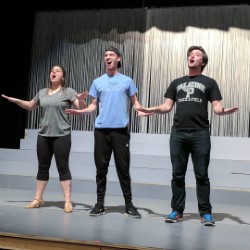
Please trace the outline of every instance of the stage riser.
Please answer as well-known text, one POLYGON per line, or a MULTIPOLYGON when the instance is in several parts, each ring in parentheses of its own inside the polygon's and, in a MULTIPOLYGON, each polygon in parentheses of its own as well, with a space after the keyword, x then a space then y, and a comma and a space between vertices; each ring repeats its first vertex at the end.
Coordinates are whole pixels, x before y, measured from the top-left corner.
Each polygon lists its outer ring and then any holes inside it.
MULTIPOLYGON (((228 204, 240 204, 244 206, 250 206, 250 194, 249 190, 247 191, 227 189, 211 189, 211 203, 228 204)), ((132 183, 133 197, 140 198, 152 199, 167 200, 171 200, 172 193, 171 190, 171 186, 167 185, 159 185, 136 183, 132 183)), ((6 188, 28 190, 34 190, 35 184, 35 177, 26 176, 8 175, 0 175, 1 188, 6 188)), ((74 179, 72 187, 73 199, 74 202, 74 194, 80 193, 87 194, 96 194, 96 185, 94 180, 86 180, 74 179)), ((63 195, 61 187, 58 178, 51 178, 46 188, 45 197, 44 197, 46 201, 46 192, 61 192, 62 194, 61 200, 63 199, 63 195)), ((121 188, 118 182, 111 181, 107 183, 107 187, 106 194, 113 196, 122 196, 121 188)), ((190 202, 197 202, 196 193, 196 189, 192 187, 187 187, 186 192, 187 200, 190 202)))
MULTIPOLYGON (((209 175, 212 188, 230 188, 250 190, 250 138, 245 138, 211 137, 212 148, 211 153, 211 160, 209 168, 209 175)), ((131 174, 132 182, 138 184, 166 185, 167 186, 171 185, 171 163, 169 153, 169 135, 149 134, 135 134, 131 133, 131 174)), ((25 139, 21 140, 21 149, 10 149, 0 148, 0 175, 6 176, 10 175, 14 175, 26 177, 36 177, 37 171, 36 143, 37 135, 37 130, 27 130, 25 139)), ((95 167, 93 153, 94 144, 93 137, 93 132, 72 131, 72 147, 70 157, 70 166, 74 182, 85 180, 95 181, 95 167)), ((192 163, 190 159, 188 166, 186 178, 186 185, 190 187, 195 187, 195 181, 192 163)), ((112 156, 109 168, 108 177, 108 181, 118 182, 113 156, 112 156)), ((58 175, 54 159, 53 159, 49 177, 58 179, 58 175)), ((0 187, 3 186, 1 181, 0 187)))

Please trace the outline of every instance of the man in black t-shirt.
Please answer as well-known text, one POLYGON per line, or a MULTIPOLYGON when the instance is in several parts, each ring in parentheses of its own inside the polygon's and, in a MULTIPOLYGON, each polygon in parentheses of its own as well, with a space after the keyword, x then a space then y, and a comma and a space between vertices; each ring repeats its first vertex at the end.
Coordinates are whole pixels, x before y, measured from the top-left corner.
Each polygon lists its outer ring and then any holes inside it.
POLYGON ((201 221, 204 225, 209 226, 216 225, 212 216, 212 207, 210 203, 210 183, 208 175, 208 168, 210 160, 210 153, 211 145, 209 129, 208 110, 208 102, 211 102, 214 112, 219 115, 224 115, 233 113, 238 111, 238 107, 224 108, 221 103, 222 97, 216 80, 201 74, 208 61, 208 57, 204 49, 199 46, 191 46, 187 52, 187 59, 189 71, 188 75, 179 78, 172 81, 164 96, 166 101, 161 105, 148 108, 141 107, 137 109, 144 112, 161 114, 170 112, 176 102, 176 112, 174 116, 174 121, 170 136, 170 154, 172 166, 172 179, 171 183, 172 191, 172 198, 171 202, 172 212, 166 217, 165 221, 172 223, 183 220, 183 214, 185 207, 186 192, 185 189, 185 177, 190 153, 191 154, 196 182, 196 187, 199 213, 201 217, 201 221))

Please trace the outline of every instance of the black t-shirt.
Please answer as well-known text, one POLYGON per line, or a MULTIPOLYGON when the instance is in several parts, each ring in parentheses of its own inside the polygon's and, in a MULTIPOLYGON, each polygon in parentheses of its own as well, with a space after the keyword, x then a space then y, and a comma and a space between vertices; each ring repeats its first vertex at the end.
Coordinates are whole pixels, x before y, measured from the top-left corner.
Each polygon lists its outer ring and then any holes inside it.
POLYGON ((222 98, 217 82, 213 79, 203 75, 199 75, 192 77, 186 76, 176 79, 172 81, 164 96, 165 98, 169 98, 176 102, 176 112, 174 116, 174 122, 173 126, 182 129, 198 129, 202 128, 209 127, 208 112, 208 101, 212 102, 215 100, 221 100, 222 98))

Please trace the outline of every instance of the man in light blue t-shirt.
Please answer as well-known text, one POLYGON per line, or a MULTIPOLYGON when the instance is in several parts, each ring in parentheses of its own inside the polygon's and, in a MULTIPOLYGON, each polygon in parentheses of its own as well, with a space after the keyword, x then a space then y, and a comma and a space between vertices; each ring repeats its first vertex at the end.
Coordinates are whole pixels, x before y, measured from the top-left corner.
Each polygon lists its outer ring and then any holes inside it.
POLYGON ((132 200, 130 170, 130 151, 129 147, 130 143, 130 134, 128 128, 129 121, 128 108, 128 102, 130 102, 136 110, 140 105, 136 97, 137 89, 133 80, 129 77, 118 72, 121 65, 121 54, 117 48, 110 46, 105 51, 104 56, 104 60, 106 67, 106 73, 94 80, 89 90, 89 94, 92 98, 90 105, 86 108, 81 110, 67 109, 65 113, 72 114, 89 114, 98 110, 98 114, 95 123, 94 137, 95 141, 94 150, 94 156, 96 167, 97 202, 89 214, 92 216, 98 216, 105 213, 104 203, 106 188, 107 176, 110 159, 113 152, 117 173, 125 201, 125 214, 137 218, 141 218, 140 214, 134 206, 132 200))

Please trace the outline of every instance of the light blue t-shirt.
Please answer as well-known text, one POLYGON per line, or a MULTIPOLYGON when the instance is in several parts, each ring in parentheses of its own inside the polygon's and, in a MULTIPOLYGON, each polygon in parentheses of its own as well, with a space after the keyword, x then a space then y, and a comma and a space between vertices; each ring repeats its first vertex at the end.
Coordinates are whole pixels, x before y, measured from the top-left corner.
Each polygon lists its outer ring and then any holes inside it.
POLYGON ((91 86, 89 91, 89 95, 98 100, 99 104, 99 113, 96 119, 95 124, 95 128, 123 128, 127 126, 129 122, 128 105, 129 97, 135 95, 138 91, 133 80, 131 78, 120 73, 118 73, 111 77, 105 73, 100 77, 94 80, 91 86))

